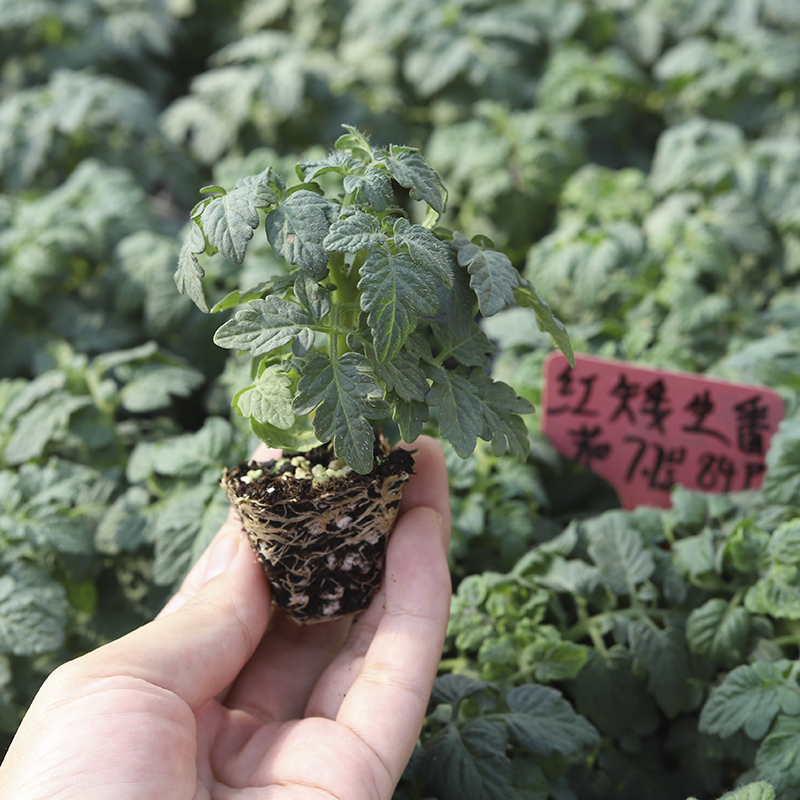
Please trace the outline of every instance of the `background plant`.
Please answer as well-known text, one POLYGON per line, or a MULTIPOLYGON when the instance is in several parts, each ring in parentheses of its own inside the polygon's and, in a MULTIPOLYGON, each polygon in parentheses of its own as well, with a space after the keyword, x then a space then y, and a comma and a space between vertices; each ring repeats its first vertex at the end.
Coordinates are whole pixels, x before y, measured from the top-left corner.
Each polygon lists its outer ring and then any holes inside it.
MULTIPOLYGON (((800 372, 797 323, 800 219, 797 82, 800 14, 793 0, 588 0, 410 3, 339 0, 80 0, 67 3, 0 0, 0 479, 0 726, 8 738, 38 684, 55 665, 150 618, 226 512, 215 483, 219 467, 247 456, 254 444, 247 423, 228 406, 250 365, 211 344, 215 323, 175 294, 172 279, 186 220, 202 186, 230 185, 269 166, 288 176, 297 161, 321 159, 347 123, 369 133, 373 144, 406 143, 427 154, 451 192, 443 226, 487 234, 566 322, 577 350, 763 383, 783 393, 789 414, 770 455, 770 474, 763 490, 745 498, 704 498, 679 491, 673 511, 619 512, 609 487, 559 458, 529 418, 530 456, 521 466, 480 443, 471 461, 452 458, 454 608, 450 636, 425 731, 397 797, 628 797, 654 795, 712 798, 750 781, 740 798, 800 797, 793 768, 797 710, 795 599, 798 433, 794 417, 800 372), (604 691, 629 699, 615 721, 603 710, 604 691), (663 661, 689 680, 678 686, 658 665, 663 661), (626 557, 616 573, 603 543, 626 557), (735 716, 753 703, 750 725, 735 716)), ((514 308, 486 320, 482 330, 500 348, 491 373, 537 405, 548 339, 514 308)), ((214 263, 206 275, 221 294, 248 290, 277 269, 265 239, 253 238, 244 273, 214 263)))

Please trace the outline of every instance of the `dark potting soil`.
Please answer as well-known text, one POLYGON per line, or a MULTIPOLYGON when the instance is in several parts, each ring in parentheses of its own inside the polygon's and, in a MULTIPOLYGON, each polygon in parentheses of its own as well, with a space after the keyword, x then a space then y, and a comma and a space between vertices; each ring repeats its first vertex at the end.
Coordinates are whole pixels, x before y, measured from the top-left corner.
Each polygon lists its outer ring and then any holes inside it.
MULTIPOLYGON (((355 472, 333 477, 315 485, 311 479, 269 473, 276 462, 243 462, 226 471, 221 484, 241 515, 250 541, 270 579, 274 601, 299 622, 312 622, 338 618, 364 609, 381 582, 388 538, 401 497, 402 487, 413 470, 413 454, 401 449, 389 451, 385 443, 376 441, 376 467, 366 476, 355 472), (264 474, 248 483, 241 479, 259 468, 264 474)), ((312 464, 329 465, 332 454, 330 446, 323 446, 302 454, 312 464)))

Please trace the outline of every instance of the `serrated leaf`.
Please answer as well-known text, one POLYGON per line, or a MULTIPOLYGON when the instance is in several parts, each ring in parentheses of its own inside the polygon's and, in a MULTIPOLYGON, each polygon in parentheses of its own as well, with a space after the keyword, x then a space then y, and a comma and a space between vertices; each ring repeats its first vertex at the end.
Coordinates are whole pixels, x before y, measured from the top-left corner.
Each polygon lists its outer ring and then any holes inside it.
POLYGON ((24 657, 54 651, 63 643, 67 621, 68 602, 63 587, 51 579, 47 573, 31 567, 18 567, 13 572, 0 576, 0 652, 24 657))
POLYGON ((306 366, 297 387, 297 394, 294 401, 294 411, 298 414, 308 414, 314 411, 314 431, 319 440, 324 442, 333 441, 335 453, 357 472, 365 474, 373 468, 374 430, 369 420, 380 419, 388 414, 389 407, 375 378, 369 372, 369 364, 363 355, 349 351, 335 361, 316 353, 306 366))
POLYGON ((634 665, 647 674, 647 684, 649 690, 667 716, 673 718, 684 708, 690 689, 690 671, 688 654, 685 640, 682 633, 674 627, 658 628, 650 621, 634 620, 628 626, 629 646, 634 657, 634 665))
POLYGON ((461 458, 465 458, 471 454, 477 443, 477 439, 487 432, 486 429, 482 403, 473 384, 460 374, 447 371, 444 376, 445 380, 435 382, 431 388, 426 400, 429 405, 439 407, 438 425, 440 434, 447 439, 461 458))
POLYGON ((347 132, 339 137, 336 141, 334 146, 336 150, 344 151, 359 162, 365 164, 370 164, 373 159, 373 149, 366 136, 359 131, 355 127, 348 125, 343 125, 347 132))
POLYGON ((379 213, 384 211, 392 204, 394 199, 392 189, 391 178, 383 169, 367 168, 363 173, 348 175, 343 180, 344 191, 349 194, 356 193, 356 197, 367 204, 374 210, 379 213))
POLYGON ((588 650, 586 646, 567 641, 558 640, 554 641, 547 638, 539 638, 525 650, 525 662, 531 665, 533 677, 540 683, 568 680, 574 678, 581 670, 585 664, 588 657, 588 650))
POLYGON ((153 566, 153 580, 160 585, 171 585, 177 583, 188 571, 193 561, 193 542, 209 528, 217 530, 224 520, 224 513, 220 516, 221 503, 218 507, 212 502, 218 494, 218 487, 213 484, 201 484, 177 490, 170 494, 164 504, 158 508, 153 535, 155 542, 155 558, 153 566))
POLYGON ((422 771, 437 796, 462 798, 466 800, 508 800, 510 792, 511 762, 505 753, 507 738, 503 724, 478 718, 469 721, 462 726, 448 725, 428 742, 423 753, 422 771))
POLYGON ((348 253, 356 253, 362 250, 368 250, 383 245, 386 241, 386 236, 381 229, 380 221, 372 215, 357 210, 347 216, 334 222, 323 242, 324 248, 329 251, 348 253))
POLYGON ((214 342, 221 347, 235 350, 250 351, 253 356, 263 355, 290 342, 297 341, 306 350, 313 346, 314 333, 310 326, 314 324, 312 317, 297 304, 275 296, 269 296, 265 298, 251 301, 218 329, 214 337, 214 342))
POLYGON ((453 267, 448 249, 429 229, 417 224, 410 224, 406 219, 401 217, 394 223, 394 243, 396 247, 406 247, 414 263, 427 270, 435 277, 449 287, 453 285, 453 267))
POLYGON ((229 462, 231 458, 241 456, 234 447, 233 429, 230 423, 218 416, 209 416, 199 431, 166 438, 156 442, 142 442, 135 447, 128 460, 126 472, 130 484, 146 480, 153 475, 162 475, 193 479, 200 477, 206 472, 218 473, 220 466, 229 462))
POLYGON ((443 213, 446 204, 447 194, 441 178, 437 172, 428 163, 419 151, 413 148, 391 145, 387 151, 381 151, 378 156, 381 162, 385 164, 390 174, 400 185, 409 190, 412 199, 424 201, 429 206, 438 214, 443 213))
POLYGON ((482 248, 472 242, 460 233, 456 232, 453 239, 459 265, 466 268, 470 275, 470 286, 477 296, 479 307, 483 315, 490 316, 515 302, 515 292, 520 286, 520 275, 506 255, 495 250, 482 248))
POLYGON ((791 669, 791 662, 783 660, 774 663, 760 662, 739 666, 726 675, 722 684, 713 687, 699 717, 699 730, 723 737, 731 736, 740 729, 752 739, 757 741, 763 738, 779 713, 794 715, 800 714, 800 691, 794 679, 788 680, 785 673, 791 669))
POLYGON ((485 367, 489 365, 491 357, 496 353, 496 348, 478 325, 473 325, 467 336, 458 335, 451 325, 436 320, 431 323, 431 330, 440 349, 440 355, 443 359, 454 358, 458 363, 468 367, 485 367))
POLYGON ((293 285, 295 296, 299 304, 310 312, 314 320, 320 322, 330 313, 331 300, 329 291, 308 275, 301 273, 296 278, 293 285))
POLYGON ((437 308, 434 284, 427 272, 420 271, 406 253, 392 253, 388 248, 382 247, 371 252, 361 268, 358 287, 361 291, 360 306, 367 314, 367 322, 373 334, 373 342, 377 359, 382 362, 392 360, 402 348, 408 336, 416 327, 420 316, 436 314, 437 308))
POLYGON ((592 724, 576 712, 559 691, 552 688, 530 684, 514 688, 508 693, 507 702, 511 713, 504 715, 511 739, 537 755, 548 756, 556 751, 567 757, 580 755, 599 743, 599 734, 592 724))
POLYGON ((431 705, 448 704, 456 710, 463 700, 467 698, 494 688, 493 684, 463 674, 445 674, 436 678, 431 695, 431 705))
POLYGON ((270 365, 264 369, 253 384, 239 391, 233 398, 233 404, 243 416, 254 419, 260 423, 266 423, 282 430, 291 428, 296 420, 292 407, 293 394, 291 378, 283 372, 280 365, 270 365))
POLYGON ((102 554, 115 555, 123 551, 134 551, 146 542, 148 520, 144 512, 149 503, 149 494, 143 487, 131 486, 107 508, 98 525, 95 535, 95 545, 102 554))
POLYGON ((756 772, 759 777, 767 778, 779 796, 784 797, 795 795, 800 784, 800 716, 780 714, 772 728, 761 744, 756 754, 755 763, 756 772))
POLYGON ((534 407, 530 402, 516 394, 512 388, 503 382, 494 380, 480 370, 473 370, 470 374, 470 380, 477 390, 481 403, 485 429, 491 432, 481 437, 492 442, 492 454, 498 457, 510 452, 516 459, 523 460, 527 457, 529 449, 528 430, 520 415, 534 412, 534 407))
POLYGON ((720 598, 713 598, 691 612, 686 622, 686 635, 689 646, 694 653, 708 657, 718 664, 729 667, 739 664, 745 659, 750 638, 751 628, 750 614, 740 606, 733 606, 727 601, 720 598))
POLYGON ((794 565, 784 565, 776 563, 771 566, 768 572, 759 579, 756 584, 750 587, 745 595, 744 602, 745 607, 750 611, 757 614, 765 614, 778 619, 784 619, 795 620, 800 619, 800 586, 797 581, 800 576, 800 569, 794 565))
POLYGON ((619 596, 634 594, 636 586, 649 578, 655 570, 655 563, 652 555, 644 546, 640 533, 629 524, 622 513, 609 512, 594 520, 588 532, 589 538, 588 553, 599 569, 603 581, 609 589, 619 596))
POLYGON ((408 401, 399 399, 394 402, 393 419, 397 424, 402 438, 407 442, 414 442, 422 432, 423 428, 429 417, 429 410, 426 402, 414 400, 408 401))
POLYGON ((282 183, 281 179, 274 174, 272 169, 268 168, 256 175, 247 176, 237 181, 235 185, 234 192, 238 191, 254 208, 266 208, 278 203, 278 195, 270 184, 274 181, 282 183))
POLYGON ((776 800, 775 788, 770 784, 764 781, 757 781, 741 787, 731 792, 727 792, 718 799, 720 800, 776 800))
POLYGON ((323 277, 327 269, 328 255, 323 243, 329 232, 331 224, 338 216, 338 207, 314 192, 302 189, 291 194, 267 215, 266 222, 267 237, 275 253, 286 260, 290 264, 299 266, 316 279, 323 277))
POLYGON ((586 665, 575 679, 573 685, 576 711, 586 717, 600 730, 601 734, 618 739, 630 731, 644 737, 653 733, 663 721, 663 717, 643 681, 633 674, 630 653, 624 648, 615 644, 607 653, 600 653, 596 650, 590 651, 586 665))
POLYGON ((185 397, 204 382, 204 375, 191 367, 168 364, 151 363, 142 366, 135 370, 130 381, 126 382, 119 394, 122 407, 133 413, 144 413, 167 407, 171 402, 173 397, 185 397))
POLYGON ((189 297, 202 312, 209 313, 209 309, 202 283, 202 279, 205 273, 192 249, 191 238, 191 233, 182 245, 174 278, 179 292, 189 297))
POLYGON ((399 353, 393 360, 382 363, 378 360, 373 346, 367 342, 358 342, 354 349, 361 349, 369 362, 371 370, 379 380, 386 384, 387 389, 394 392, 403 400, 409 402, 417 401, 421 402, 425 400, 429 387, 425 374, 420 366, 420 360, 418 356, 406 351, 399 353))
POLYGON ((557 346, 567 359, 570 365, 574 367, 574 353, 568 333, 562 322, 555 317, 548 303, 541 299, 533 286, 524 281, 521 286, 514 292, 516 302, 521 306, 532 308, 536 316, 540 329, 549 334, 557 346))
POLYGON ((206 240, 226 258, 234 264, 242 264, 248 244, 260 220, 254 202, 254 191, 250 189, 238 189, 213 197, 201 211, 200 221, 206 240))
POLYGON ((16 465, 41 456, 49 443, 67 428, 71 416, 78 410, 91 405, 91 400, 87 397, 74 396, 64 392, 56 392, 46 397, 20 416, 15 425, 14 430, 5 447, 4 458, 9 464, 16 465))

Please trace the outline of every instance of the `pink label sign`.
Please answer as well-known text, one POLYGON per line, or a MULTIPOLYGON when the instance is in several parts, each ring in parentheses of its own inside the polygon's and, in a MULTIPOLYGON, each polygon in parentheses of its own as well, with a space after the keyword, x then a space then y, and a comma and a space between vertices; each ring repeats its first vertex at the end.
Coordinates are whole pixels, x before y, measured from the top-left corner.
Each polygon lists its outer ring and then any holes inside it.
POLYGON ((545 361, 545 386, 543 400, 543 431, 564 456, 579 463, 608 480, 617 490, 623 508, 631 509, 639 505, 670 506, 669 491, 676 483, 693 490, 724 492, 758 488, 763 480, 768 444, 785 412, 782 398, 770 389, 685 373, 634 366, 624 362, 576 354, 574 369, 560 353, 553 353, 545 361))

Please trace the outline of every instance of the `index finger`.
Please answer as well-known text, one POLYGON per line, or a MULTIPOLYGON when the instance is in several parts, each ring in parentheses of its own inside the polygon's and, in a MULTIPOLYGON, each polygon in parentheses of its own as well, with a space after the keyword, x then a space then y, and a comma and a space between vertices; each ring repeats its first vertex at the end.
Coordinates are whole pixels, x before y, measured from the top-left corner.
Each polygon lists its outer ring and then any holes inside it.
POLYGON ((421 729, 441 655, 449 612, 451 588, 446 551, 448 538, 437 509, 421 505, 409 509, 399 518, 388 548, 385 581, 385 609, 359 673, 342 702, 336 720, 354 732, 377 756, 383 769, 396 784, 409 759, 421 729))

